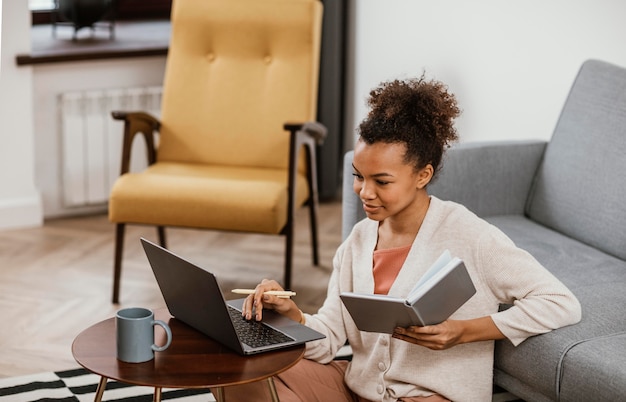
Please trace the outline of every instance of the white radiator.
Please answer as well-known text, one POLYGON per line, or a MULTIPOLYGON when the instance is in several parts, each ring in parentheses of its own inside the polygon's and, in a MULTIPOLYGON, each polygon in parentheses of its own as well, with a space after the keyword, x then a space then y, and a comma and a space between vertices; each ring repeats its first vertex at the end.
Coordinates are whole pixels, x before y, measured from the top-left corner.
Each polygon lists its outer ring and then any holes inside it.
MULTIPOLYGON (((159 118, 161 95, 161 87, 143 87, 141 88, 110 89, 60 93, 58 102, 62 137, 62 180, 64 205, 71 207, 93 205, 106 203, 113 183, 120 173, 123 135, 123 122, 111 119, 112 110, 137 111, 145 111, 159 118)), ((134 141, 131 162, 131 172, 143 169, 147 164, 145 144, 140 136, 134 141)))

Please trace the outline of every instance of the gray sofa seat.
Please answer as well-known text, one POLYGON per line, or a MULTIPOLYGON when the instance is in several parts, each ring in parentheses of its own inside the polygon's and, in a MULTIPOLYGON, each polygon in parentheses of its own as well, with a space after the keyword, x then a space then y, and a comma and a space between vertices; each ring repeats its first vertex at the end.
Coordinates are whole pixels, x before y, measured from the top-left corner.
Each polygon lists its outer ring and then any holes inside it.
MULTIPOLYGON (((583 306, 582 322, 536 337, 530 338, 516 348, 508 341, 496 343, 495 367, 495 382, 509 390, 515 389, 527 400, 538 401, 560 400, 569 401, 576 400, 585 401, 602 399, 589 398, 599 392, 605 392, 608 388, 603 382, 591 383, 587 381, 592 374, 588 368, 582 369, 572 354, 583 348, 592 348, 601 354, 609 354, 610 358, 598 360, 597 364, 607 367, 613 367, 613 372, 622 372, 622 383, 612 392, 619 392, 626 397, 626 360, 615 359, 611 354, 616 351, 603 349, 613 345, 602 343, 585 343, 591 340, 621 333, 626 329, 624 323, 625 317, 624 313, 626 282, 626 262, 523 217, 514 215, 485 218, 504 232, 519 246, 531 252, 533 256, 572 290, 583 306), (569 393, 566 379, 574 377, 585 379, 582 383, 589 387, 586 392, 569 393), (523 388, 534 392, 519 392, 523 388)), ((623 339, 621 348, 626 351, 626 339, 623 339)))
POLYGON ((586 288, 591 283, 596 283, 608 286, 613 285, 621 285, 626 292, 625 274, 626 270, 626 261, 620 259, 535 222, 523 216, 512 215, 504 216, 485 217, 486 220, 496 226, 510 237, 519 247, 532 251, 533 256, 573 291, 579 288, 586 288))
POLYGON ((626 399, 626 347, 626 333, 622 333, 601 337, 592 338, 573 347, 567 354, 564 360, 561 375, 561 390, 560 399, 564 401, 589 401, 584 397, 588 394, 587 389, 593 383, 596 390, 595 401, 614 401, 626 399), (617 395, 621 395, 621 399, 615 399, 617 395))
MULTIPOLYGON (((509 141, 482 143, 461 143, 448 150, 440 177, 429 186, 429 192, 439 198, 457 201, 502 230, 519 246, 527 250, 551 272, 571 289, 582 304, 582 319, 580 323, 530 338, 515 348, 508 340, 495 342, 494 382, 525 401, 626 401, 626 69, 597 60, 589 60, 583 64, 568 96, 550 141, 509 141)), ((349 151, 344 160, 343 232, 345 237, 356 222, 364 217, 358 197, 352 192, 351 161, 352 155, 349 151)))

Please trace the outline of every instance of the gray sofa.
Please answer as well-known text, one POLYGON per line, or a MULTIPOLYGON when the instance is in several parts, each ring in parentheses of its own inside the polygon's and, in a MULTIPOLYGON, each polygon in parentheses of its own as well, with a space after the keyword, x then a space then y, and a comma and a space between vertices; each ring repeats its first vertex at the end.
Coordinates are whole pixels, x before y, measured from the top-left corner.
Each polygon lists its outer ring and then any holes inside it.
MULTIPOLYGON (((581 302, 583 315, 580 323, 530 338, 517 347, 506 341, 497 341, 494 368, 494 383, 525 401, 626 401, 626 69, 597 60, 589 60, 583 64, 572 87, 550 141, 513 141, 485 143, 461 143, 448 150, 440 177, 428 187, 430 193, 440 198, 457 201, 502 230, 519 246, 527 250, 572 290, 581 302)), ((343 229, 345 237, 356 221, 364 217, 360 203, 352 191, 351 163, 352 153, 348 152, 344 161, 343 229)), ((519 118, 533 118, 522 114, 519 118)))

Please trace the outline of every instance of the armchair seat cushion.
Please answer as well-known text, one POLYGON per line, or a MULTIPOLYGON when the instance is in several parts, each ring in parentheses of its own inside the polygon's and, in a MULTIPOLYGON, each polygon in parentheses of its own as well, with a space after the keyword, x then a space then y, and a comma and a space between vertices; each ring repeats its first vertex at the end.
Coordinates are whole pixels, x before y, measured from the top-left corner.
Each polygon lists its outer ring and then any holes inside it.
MULTIPOLYGON (((113 222, 147 224, 158 222, 165 226, 205 228, 274 234, 280 233, 286 223, 288 194, 287 189, 287 171, 280 169, 229 167, 167 162, 157 162, 141 173, 127 173, 117 180, 112 190, 109 203, 109 219, 113 222)), ((308 197, 307 181, 305 175, 299 175, 297 181, 296 205, 302 205, 308 197)))

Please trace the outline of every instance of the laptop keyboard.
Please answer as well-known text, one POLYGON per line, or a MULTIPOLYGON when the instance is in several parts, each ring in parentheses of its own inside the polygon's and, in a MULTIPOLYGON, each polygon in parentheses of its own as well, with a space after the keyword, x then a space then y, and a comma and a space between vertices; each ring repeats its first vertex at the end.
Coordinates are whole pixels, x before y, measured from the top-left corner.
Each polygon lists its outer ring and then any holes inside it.
POLYGON ((259 322, 252 320, 246 320, 238 310, 228 305, 228 310, 237 333, 242 342, 254 348, 272 345, 292 341, 293 339, 285 334, 259 322))

